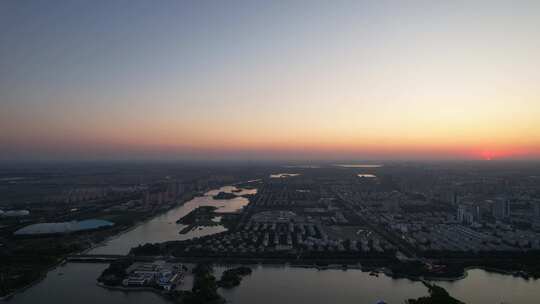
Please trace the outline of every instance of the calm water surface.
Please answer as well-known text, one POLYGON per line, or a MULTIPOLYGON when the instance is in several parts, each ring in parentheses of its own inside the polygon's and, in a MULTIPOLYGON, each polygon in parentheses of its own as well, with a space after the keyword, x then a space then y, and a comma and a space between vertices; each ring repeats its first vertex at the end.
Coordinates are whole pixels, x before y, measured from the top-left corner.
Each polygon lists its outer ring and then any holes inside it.
POLYGON ((284 178, 298 176, 301 174, 295 173, 278 173, 276 174, 272 174, 271 173, 270 178, 284 178))
MULTIPOLYGON (((331 303, 376 303, 379 299, 391 303, 401 304, 406 299, 427 295, 427 289, 420 283, 404 279, 393 279, 382 275, 375 277, 358 270, 329 270, 319 271, 314 269, 273 266, 254 266, 253 273, 244 279, 239 287, 229 290, 220 290, 229 303, 245 304, 298 303, 322 304, 331 303)), ((160 296, 151 292, 128 292, 107 290, 96 285, 96 279, 107 266, 106 264, 87 264, 69 263, 49 272, 45 279, 22 293, 12 298, 8 303, 21 304, 48 303, 55 304, 74 302, 84 304, 170 303, 160 296)), ((231 187, 225 187, 211 191, 149 221, 113 239, 103 246, 92 251, 96 253, 127 253, 131 247, 144 243, 183 239, 218 232, 220 226, 197 230, 184 235, 178 233, 184 226, 175 224, 176 220, 199 206, 215 206, 226 212, 236 211, 247 203, 247 199, 240 197, 230 200, 213 200, 212 196, 222 191, 229 192, 237 188, 231 187)), ((482 270, 471 270, 465 279, 455 282, 437 282, 455 297, 469 304, 484 303, 510 303, 519 304, 540 303, 540 281, 526 280, 510 276, 486 272, 482 270)), ((253 194, 255 190, 249 189, 235 194, 253 194)), ((223 271, 224 267, 216 267, 216 276, 223 271)))
POLYGON ((50 304, 74 303, 83 304, 99 304, 128 303, 134 304, 163 303, 170 303, 163 299, 160 295, 150 292, 135 292, 131 293, 119 291, 113 291, 96 286, 96 279, 104 269, 108 267, 108 264, 96 264, 70 263, 50 271, 45 279, 22 293, 18 294, 6 303, 50 304))
POLYGON ((372 174, 358 174, 357 176, 361 178, 376 178, 376 175, 372 174))
POLYGON ((381 300, 391 303, 403 303, 404 299, 427 295, 427 290, 423 285, 404 279, 395 280, 385 276, 374 277, 365 272, 357 270, 328 270, 320 271, 310 268, 272 267, 254 267, 253 273, 244 279, 238 288, 221 291, 222 295, 231 303, 245 304, 258 303, 331 303, 356 304, 361 303, 374 304, 381 300))
POLYGON ((179 231, 186 226, 181 224, 176 224, 176 221, 198 207, 203 206, 213 206, 218 207, 217 211, 222 212, 236 212, 249 203, 248 199, 239 195, 255 194, 257 189, 243 189, 239 192, 232 192, 240 196, 227 200, 216 200, 211 197, 223 191, 230 193, 238 188, 231 186, 226 186, 221 188, 209 191, 203 196, 196 197, 188 202, 163 214, 159 215, 143 224, 109 241, 103 246, 93 249, 88 253, 101 254, 127 254, 131 248, 138 246, 139 244, 163 242, 173 240, 183 240, 221 232, 227 230, 222 226, 202 227, 185 234, 179 234, 179 231))
POLYGON ((468 276, 462 280, 451 282, 438 282, 437 284, 444 288, 453 296, 469 304, 480 303, 509 303, 513 304, 540 303, 540 280, 527 280, 509 275, 499 274, 478 269, 468 270, 468 276))

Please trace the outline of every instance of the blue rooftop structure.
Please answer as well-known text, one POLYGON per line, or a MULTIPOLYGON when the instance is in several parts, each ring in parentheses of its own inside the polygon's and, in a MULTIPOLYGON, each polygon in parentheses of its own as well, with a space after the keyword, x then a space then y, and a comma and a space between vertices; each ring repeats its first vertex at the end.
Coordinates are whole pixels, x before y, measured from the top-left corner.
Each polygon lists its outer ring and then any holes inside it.
POLYGON ((97 219, 88 219, 90 220, 76 221, 67 222, 49 223, 42 223, 34 224, 27 226, 15 231, 14 235, 28 235, 51 234, 58 234, 89 230, 113 226, 115 224, 109 221, 97 219))

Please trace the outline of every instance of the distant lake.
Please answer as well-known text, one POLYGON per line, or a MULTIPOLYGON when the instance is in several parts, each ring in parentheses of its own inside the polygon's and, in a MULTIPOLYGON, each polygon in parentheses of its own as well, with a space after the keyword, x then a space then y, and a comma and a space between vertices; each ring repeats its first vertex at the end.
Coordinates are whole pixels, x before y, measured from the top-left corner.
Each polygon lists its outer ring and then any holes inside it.
POLYGON ((238 188, 235 186, 225 186, 218 189, 211 190, 205 193, 205 196, 212 196, 217 195, 221 192, 232 193, 236 194, 237 196, 248 195, 252 195, 257 193, 257 189, 250 189, 238 188))
POLYGON ((335 164, 335 166, 347 168, 376 168, 383 167, 383 165, 381 164, 335 164))
POLYGON ((358 174, 357 176, 361 178, 376 178, 376 175, 372 174, 358 174))
POLYGON ((284 168, 295 168, 312 169, 317 169, 322 167, 319 165, 285 165, 284 168))
POLYGON ((270 178, 284 178, 298 176, 301 174, 295 173, 279 173, 277 174, 272 174, 271 173, 270 178))

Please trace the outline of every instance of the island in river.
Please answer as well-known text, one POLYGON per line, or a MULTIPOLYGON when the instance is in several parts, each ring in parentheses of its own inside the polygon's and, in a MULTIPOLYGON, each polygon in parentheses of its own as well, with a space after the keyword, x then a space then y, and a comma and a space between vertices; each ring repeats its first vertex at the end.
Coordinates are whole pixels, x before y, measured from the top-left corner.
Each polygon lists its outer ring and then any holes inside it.
POLYGON ((215 210, 219 209, 214 206, 200 206, 193 210, 189 213, 176 221, 177 224, 189 225, 208 226, 215 224, 220 224, 213 220, 216 216, 215 210))
POLYGON ((428 289, 429 295, 415 299, 408 299, 405 304, 466 304, 458 300, 449 295, 449 293, 443 288, 434 284, 426 283, 428 282, 422 282, 428 289))
POLYGON ((212 264, 206 263, 198 263, 191 271, 193 278, 193 284, 191 290, 176 290, 177 284, 181 284, 185 273, 189 268, 176 264, 167 264, 162 262, 146 263, 135 265, 131 258, 116 260, 112 263, 103 271, 98 280, 102 287, 127 291, 144 290, 156 292, 175 302, 187 304, 206 303, 225 303, 225 299, 217 292, 218 287, 231 288, 239 285, 242 277, 251 273, 251 268, 244 266, 227 270, 223 272, 221 279, 218 282, 213 274, 213 268, 212 264))
MULTIPOLYGON (((233 193, 223 192, 224 191, 220 192, 216 195, 213 196, 214 199, 219 200, 227 200, 236 198, 238 196, 233 193)), ((235 192, 239 192, 237 188, 237 191, 232 190, 235 192)))
POLYGON ((177 220, 176 223, 186 225, 180 232, 180 234, 185 234, 189 232, 198 227, 204 227, 217 226, 223 224, 218 220, 220 219, 215 212, 218 208, 213 206, 200 206, 195 209, 183 217, 177 220))

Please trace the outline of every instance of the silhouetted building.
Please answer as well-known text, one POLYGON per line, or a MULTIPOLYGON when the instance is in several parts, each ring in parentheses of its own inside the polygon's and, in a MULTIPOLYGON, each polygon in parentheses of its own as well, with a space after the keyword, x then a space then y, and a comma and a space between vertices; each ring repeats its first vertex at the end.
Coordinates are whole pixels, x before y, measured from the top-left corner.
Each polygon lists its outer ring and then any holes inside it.
POLYGON ((457 215, 457 219, 460 223, 470 225, 474 223, 475 222, 481 222, 481 217, 480 206, 476 205, 472 203, 467 203, 469 204, 461 204, 458 206, 457 215))
POLYGON ((509 217, 510 215, 510 202, 508 199, 504 198, 499 198, 497 199, 496 199, 493 205, 493 210, 492 208, 493 216, 497 219, 504 219, 509 217))

